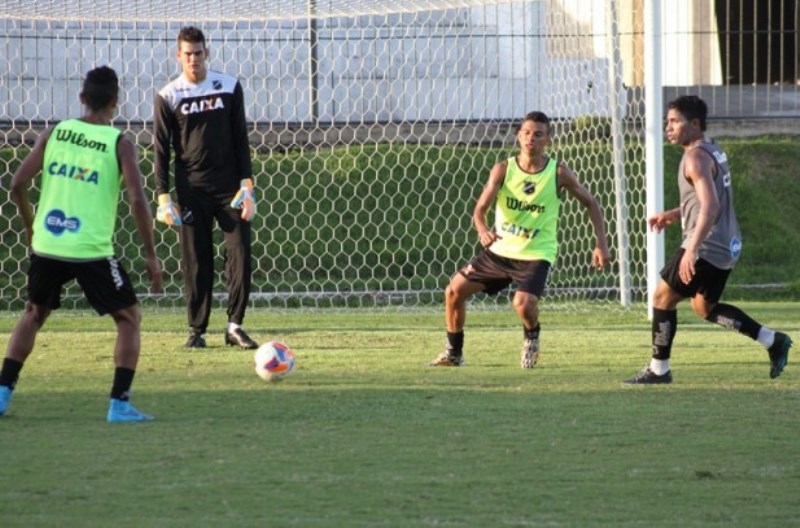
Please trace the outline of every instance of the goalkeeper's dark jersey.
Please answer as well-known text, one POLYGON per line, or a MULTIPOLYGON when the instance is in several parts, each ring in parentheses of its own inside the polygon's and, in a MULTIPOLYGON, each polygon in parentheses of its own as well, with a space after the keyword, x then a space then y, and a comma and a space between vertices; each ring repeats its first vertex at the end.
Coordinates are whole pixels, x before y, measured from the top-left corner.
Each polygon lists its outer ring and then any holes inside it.
POLYGON ((170 192, 169 182, 171 149, 175 152, 174 168, 175 184, 179 199, 185 189, 190 188, 214 194, 233 194, 238 190, 241 179, 252 178, 252 170, 242 87, 236 78, 220 72, 209 70, 204 81, 198 84, 190 83, 183 74, 158 92, 155 102, 154 128, 156 193, 161 194, 170 192))

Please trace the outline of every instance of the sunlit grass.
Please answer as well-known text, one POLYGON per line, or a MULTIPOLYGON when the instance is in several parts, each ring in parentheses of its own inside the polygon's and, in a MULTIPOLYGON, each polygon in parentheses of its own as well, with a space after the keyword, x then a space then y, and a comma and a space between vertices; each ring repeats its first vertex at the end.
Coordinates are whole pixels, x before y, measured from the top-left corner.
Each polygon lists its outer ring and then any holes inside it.
MULTIPOLYGON (((299 367, 293 377, 274 385, 263 382, 252 371, 252 353, 222 347, 221 316, 215 312, 207 350, 184 350, 183 311, 145 311, 143 351, 134 387, 134 404, 157 417, 151 424, 106 424, 104 419, 111 378, 112 322, 89 313, 55 312, 23 372, 8 414, 0 419, 3 476, 0 485, 0 526, 320 526, 786 526, 800 523, 800 504, 795 498, 800 469, 797 425, 800 418, 800 372, 791 360, 782 378, 769 381, 767 355, 752 341, 697 319, 682 309, 673 357, 675 384, 665 387, 629 387, 619 383, 645 364, 649 356, 649 324, 643 314, 543 312, 542 367, 526 372, 518 367, 521 328, 511 311, 469 313, 464 369, 433 369, 425 366, 444 346, 442 313, 250 311, 245 326, 257 340, 283 339, 297 351, 299 367)), ((757 319, 800 336, 798 304, 742 304, 757 319)), ((0 344, 5 345, 16 318, 0 315, 0 344)))

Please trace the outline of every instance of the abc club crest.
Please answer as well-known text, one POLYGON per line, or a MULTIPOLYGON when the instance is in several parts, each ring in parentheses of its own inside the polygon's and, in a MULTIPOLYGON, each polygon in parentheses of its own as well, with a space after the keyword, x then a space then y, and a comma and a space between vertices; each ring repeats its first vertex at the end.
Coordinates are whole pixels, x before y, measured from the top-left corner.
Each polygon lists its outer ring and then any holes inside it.
POLYGON ((532 182, 528 181, 523 183, 523 192, 524 192, 529 195, 535 193, 536 189, 536 185, 535 182, 532 182))

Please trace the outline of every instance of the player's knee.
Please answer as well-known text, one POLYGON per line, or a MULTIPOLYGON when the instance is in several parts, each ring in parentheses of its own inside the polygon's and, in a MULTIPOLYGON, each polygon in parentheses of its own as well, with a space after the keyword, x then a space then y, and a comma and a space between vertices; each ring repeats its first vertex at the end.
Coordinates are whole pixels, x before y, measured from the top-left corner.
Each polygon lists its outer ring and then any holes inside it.
POLYGON ((446 302, 452 304, 466 301, 468 296, 464 291, 451 281, 448 285, 445 290, 445 296, 446 302))
POLYGON ((681 299, 680 296, 669 288, 662 288, 658 287, 654 293, 653 300, 653 307, 662 310, 674 310, 681 299))
POLYGON ((133 329, 138 329, 141 322, 141 312, 137 304, 113 313, 112 316, 117 326, 124 325, 133 329))
POLYGON ((30 303, 26 303, 25 313, 25 317, 29 319, 37 328, 41 328, 46 321, 51 311, 51 310, 41 305, 30 303))
POLYGON ((653 296, 653 300, 652 300, 654 307, 661 309, 663 304, 665 304, 666 298, 665 300, 665 295, 662 293, 657 289, 653 296))
POLYGON ((694 312, 699 318, 707 319, 713 310, 717 303, 710 303, 706 301, 702 297, 697 296, 692 299, 691 304, 694 312))
POLYGON ((534 295, 528 294, 518 294, 514 296, 512 301, 512 305, 516 311, 521 312, 529 312, 538 308, 538 297, 534 295))
POLYGON ((450 282, 445 289, 445 298, 447 302, 455 302, 459 297, 457 289, 450 282))

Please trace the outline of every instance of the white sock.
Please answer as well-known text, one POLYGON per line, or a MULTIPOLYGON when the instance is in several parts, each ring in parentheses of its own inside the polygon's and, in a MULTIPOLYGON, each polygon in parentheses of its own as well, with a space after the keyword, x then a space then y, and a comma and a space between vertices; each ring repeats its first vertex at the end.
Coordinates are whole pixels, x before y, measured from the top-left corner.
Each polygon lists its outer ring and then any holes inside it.
POLYGON ((670 369, 670 360, 668 359, 662 360, 651 358, 650 367, 649 367, 652 372, 660 376, 666 374, 670 369))
POLYGON ((240 325, 235 323, 229 322, 228 325, 227 330, 230 334, 232 332, 236 329, 241 327, 240 325))
POLYGON ((774 343, 775 335, 775 331, 768 328, 762 326, 757 337, 757 341, 761 344, 766 348, 771 347, 774 343))

